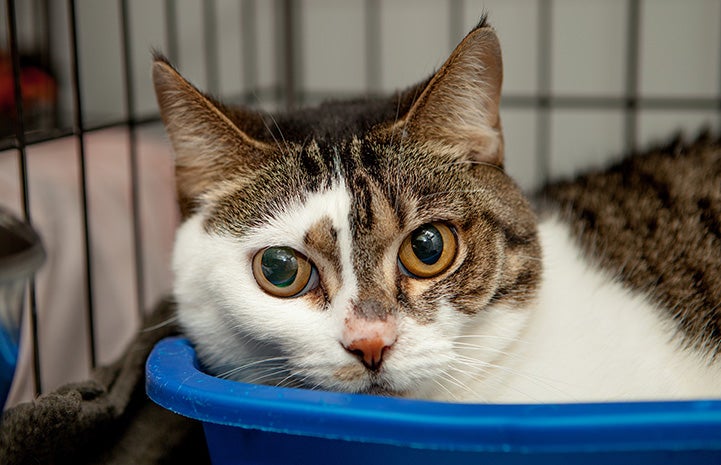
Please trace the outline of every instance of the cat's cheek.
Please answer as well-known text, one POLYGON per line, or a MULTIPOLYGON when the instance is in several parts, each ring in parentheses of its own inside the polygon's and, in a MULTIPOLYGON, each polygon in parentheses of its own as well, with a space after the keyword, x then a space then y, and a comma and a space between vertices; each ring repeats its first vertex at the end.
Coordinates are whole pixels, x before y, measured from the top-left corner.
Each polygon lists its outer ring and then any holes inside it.
POLYGON ((443 303, 439 303, 437 311, 437 323, 423 324, 408 316, 400 318, 398 326, 398 339, 387 355, 387 359, 381 372, 385 385, 396 395, 401 395, 407 397, 420 397, 420 393, 430 389, 442 375, 444 369, 451 360, 450 354, 451 350, 450 334, 457 332, 454 328, 455 323, 452 319, 453 312, 443 303))

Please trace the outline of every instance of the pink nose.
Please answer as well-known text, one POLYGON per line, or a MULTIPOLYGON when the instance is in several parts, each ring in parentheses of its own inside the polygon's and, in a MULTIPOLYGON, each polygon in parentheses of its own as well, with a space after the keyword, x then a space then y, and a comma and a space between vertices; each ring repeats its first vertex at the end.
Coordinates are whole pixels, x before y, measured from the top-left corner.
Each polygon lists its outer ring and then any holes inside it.
POLYGON ((380 368, 383 358, 384 351, 391 346, 387 345, 381 337, 371 337, 369 338, 363 338, 352 341, 350 344, 344 346, 347 351, 357 356, 367 368, 373 371, 377 371, 380 368))

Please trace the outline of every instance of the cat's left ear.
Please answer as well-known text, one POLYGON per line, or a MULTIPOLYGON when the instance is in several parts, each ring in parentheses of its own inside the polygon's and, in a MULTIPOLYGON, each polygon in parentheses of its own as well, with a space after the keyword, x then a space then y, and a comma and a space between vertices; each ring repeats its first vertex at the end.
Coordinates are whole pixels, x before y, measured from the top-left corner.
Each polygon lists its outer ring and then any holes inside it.
POLYGON ((433 150, 450 151, 458 157, 501 166, 503 162, 503 140, 499 110, 503 75, 500 45, 494 30, 486 24, 485 17, 461 42, 439 70, 435 73, 403 119, 399 122, 407 136, 430 146, 433 150))
POLYGON ((241 176, 248 176, 268 159, 274 151, 271 146, 252 137, 241 126, 249 127, 254 124, 262 127, 262 121, 258 115, 239 111, 231 112, 218 102, 203 94, 177 72, 163 56, 156 55, 153 67, 153 80, 161 116, 172 145, 175 156, 175 172, 179 203, 183 217, 187 217, 197 209, 204 194, 221 182, 241 176))

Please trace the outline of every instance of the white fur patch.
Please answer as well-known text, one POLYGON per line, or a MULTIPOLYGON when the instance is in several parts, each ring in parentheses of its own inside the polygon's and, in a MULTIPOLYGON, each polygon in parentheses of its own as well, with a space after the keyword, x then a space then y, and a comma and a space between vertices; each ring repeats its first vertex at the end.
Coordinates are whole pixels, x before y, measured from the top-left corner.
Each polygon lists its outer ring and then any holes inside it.
POLYGON ((556 220, 550 220, 540 224, 540 237, 544 253, 544 277, 537 305, 529 309, 526 329, 518 334, 519 341, 508 355, 495 362, 504 367, 496 370, 499 381, 488 394, 489 400, 502 402, 597 401, 718 397, 721 392, 721 368, 692 349, 682 349, 672 324, 661 310, 654 307, 644 295, 626 289, 618 282, 589 264, 575 245, 566 225, 556 220))
POLYGON ((276 215, 273 221, 251 232, 241 239, 234 237, 208 233, 204 230, 202 212, 187 220, 178 230, 174 252, 175 292, 180 323, 195 344, 206 365, 217 373, 247 363, 249 359, 265 357, 265 351, 257 351, 255 347, 259 341, 269 343, 294 358, 322 357, 331 349, 337 349, 342 322, 337 320, 335 312, 322 312, 310 307, 304 298, 281 299, 261 291, 252 274, 252 258, 258 250, 270 246, 289 246, 305 254, 303 237, 311 225, 322 218, 329 218, 338 231, 343 269, 343 286, 335 300, 336 305, 347 303, 355 294, 356 285, 351 266, 348 217, 350 198, 344 184, 340 183, 325 191, 312 195, 302 204, 291 204, 276 215))

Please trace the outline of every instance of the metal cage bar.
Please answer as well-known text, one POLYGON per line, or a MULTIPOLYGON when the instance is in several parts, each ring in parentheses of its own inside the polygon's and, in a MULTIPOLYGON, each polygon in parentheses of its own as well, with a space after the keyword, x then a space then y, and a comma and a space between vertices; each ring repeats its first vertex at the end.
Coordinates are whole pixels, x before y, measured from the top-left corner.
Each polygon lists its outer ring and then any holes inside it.
POLYGON ((381 62, 381 23, 380 0, 365 0, 365 7, 364 23, 365 29, 365 41, 366 89, 369 94, 377 94, 380 92, 382 83, 381 62))
POLYGON ((240 21, 241 27, 241 42, 240 47, 243 78, 246 90, 242 103, 249 104, 255 103, 255 95, 258 85, 258 54, 254 45, 257 41, 256 12, 256 4, 254 0, 243 0, 241 6, 241 17, 240 21))
POLYGON ((534 105, 537 105, 536 136, 537 149, 536 154, 539 177, 542 183, 547 181, 550 176, 551 125, 551 111, 552 107, 551 96, 551 85, 552 79, 551 68, 552 38, 551 34, 552 22, 552 0, 539 0, 538 32, 537 55, 538 53, 537 97, 534 105))
POLYGON ((130 36, 130 27, 129 8, 127 0, 120 0, 121 38, 124 89, 127 118, 126 122, 128 130, 129 158, 129 164, 131 180, 131 208, 135 273, 137 309, 141 322, 145 313, 145 288, 144 257, 142 241, 142 229, 139 178, 138 147, 137 132, 135 116, 135 91, 133 81, 132 50, 132 40, 130 36))
POLYGON ((463 0, 448 0, 449 30, 449 45, 452 50, 461 38, 462 38, 464 33, 463 28, 463 0))
POLYGON ((298 84, 300 64, 300 50, 296 6, 294 0, 283 0, 279 3, 280 9, 280 15, 282 42, 282 49, 281 54, 283 62, 280 67, 282 75, 281 82, 281 92, 284 97, 284 103, 286 108, 294 108, 298 103, 298 84))
POLYGON ((639 61, 641 24, 640 9, 640 0, 628 0, 627 15, 627 30, 625 87, 626 97, 624 116, 624 137, 625 147, 627 151, 634 151, 637 147, 638 131, 639 85, 639 61))
POLYGON ((79 146, 77 152, 80 174, 80 184, 83 230, 83 236, 85 261, 86 299, 88 338, 88 346, 91 366, 95 367, 97 363, 97 349, 95 337, 95 311, 93 291, 94 287, 92 257, 92 239, 89 221, 88 208, 88 176, 85 143, 85 131, 83 113, 83 106, 79 58, 78 30, 76 4, 75 0, 68 0, 69 30, 70 35, 71 51, 70 55, 73 98, 73 133, 79 146))
POLYGON ((206 81, 206 91, 212 94, 217 95, 220 91, 219 68, 220 64, 218 54, 217 17, 216 0, 204 0, 202 3, 202 31, 204 46, 204 61, 206 81))
POLYGON ((166 48, 165 52, 169 60, 177 66, 179 58, 178 47, 178 37, 177 12, 175 0, 165 0, 163 14, 166 28, 165 33, 166 48))
MULTIPOLYGON (((8 31, 12 68, 14 105, 15 105, 15 142, 19 160, 20 176, 23 216, 28 223, 32 225, 29 191, 29 185, 24 118, 24 109, 22 97, 21 77, 17 30, 17 24, 15 4, 15 0, 6 0, 6 10, 8 22, 8 31)), ((39 337, 38 316, 36 284, 33 277, 29 283, 28 295, 30 312, 29 313, 32 337, 33 355, 33 369, 35 393, 39 395, 42 391, 42 382, 39 351, 39 337)))

